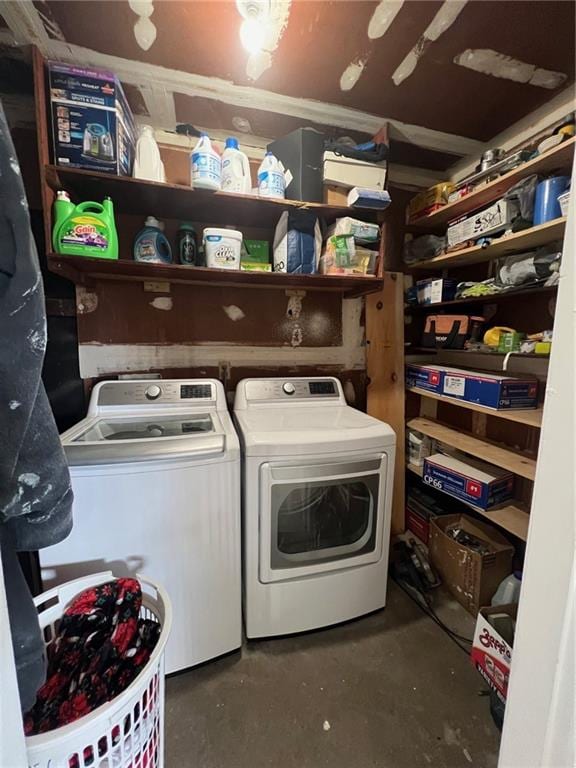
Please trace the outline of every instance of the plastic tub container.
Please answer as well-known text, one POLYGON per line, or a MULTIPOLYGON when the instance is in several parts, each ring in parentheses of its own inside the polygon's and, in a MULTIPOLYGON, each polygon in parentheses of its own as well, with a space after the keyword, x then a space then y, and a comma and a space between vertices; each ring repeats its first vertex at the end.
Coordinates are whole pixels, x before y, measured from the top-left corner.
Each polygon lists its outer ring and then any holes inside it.
POLYGON ((203 235, 203 240, 207 267, 225 269, 240 269, 241 247, 243 238, 242 233, 236 230, 213 228, 205 228, 203 235))
POLYGON ((533 219, 533 225, 536 226, 555 219, 561 217, 561 210, 558 198, 561 194, 565 192, 570 182, 570 177, 566 176, 556 176, 544 180, 539 183, 536 188, 533 219))
MULTIPOLYGON (((162 628, 158 641, 147 664, 133 681, 120 695, 70 724, 44 733, 26 738, 28 768, 145 768, 164 768, 164 652, 171 628, 172 610, 169 598, 161 587, 138 575, 142 590, 142 603, 140 617, 160 622, 162 628)), ((109 571, 74 580, 44 593, 34 599, 46 645, 50 644, 55 636, 58 623, 70 601, 83 591, 114 579, 113 573, 109 571)))

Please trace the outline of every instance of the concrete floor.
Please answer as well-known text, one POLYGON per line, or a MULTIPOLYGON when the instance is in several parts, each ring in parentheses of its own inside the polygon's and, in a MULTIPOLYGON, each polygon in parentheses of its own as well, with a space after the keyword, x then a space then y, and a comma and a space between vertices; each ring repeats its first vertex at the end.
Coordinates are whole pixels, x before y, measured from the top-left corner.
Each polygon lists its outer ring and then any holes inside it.
MULTIPOLYGON (((464 653, 393 583, 389 585, 388 608, 359 620, 325 630, 292 637, 247 643, 241 652, 167 680, 167 768, 321 768, 469 768, 495 768, 500 737, 489 715, 488 698, 478 695, 483 683, 464 653)), ((442 616, 448 623, 450 610, 443 606, 442 616)))

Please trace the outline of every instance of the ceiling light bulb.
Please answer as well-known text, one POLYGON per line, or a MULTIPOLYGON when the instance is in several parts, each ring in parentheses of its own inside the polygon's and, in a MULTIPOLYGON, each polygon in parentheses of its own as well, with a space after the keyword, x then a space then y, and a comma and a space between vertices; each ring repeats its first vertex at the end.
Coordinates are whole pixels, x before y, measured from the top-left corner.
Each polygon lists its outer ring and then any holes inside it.
POLYGON ((255 53, 262 50, 265 38, 265 29, 263 24, 256 20, 248 18, 243 21, 240 28, 240 39, 243 46, 249 53, 255 53))

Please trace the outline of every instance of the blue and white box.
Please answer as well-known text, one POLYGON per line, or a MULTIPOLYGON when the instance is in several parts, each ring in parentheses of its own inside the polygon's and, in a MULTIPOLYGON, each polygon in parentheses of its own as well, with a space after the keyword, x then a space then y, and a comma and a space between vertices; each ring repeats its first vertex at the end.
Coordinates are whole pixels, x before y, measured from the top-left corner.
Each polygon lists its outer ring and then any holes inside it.
POLYGON ((466 370, 444 366, 425 364, 409 364, 406 368, 406 387, 416 387, 449 398, 461 400, 497 410, 518 409, 535 409, 538 404, 538 380, 530 377, 519 378, 496 374, 466 370))
POLYGON ((474 506, 485 510, 502 503, 512 498, 514 489, 514 477, 512 473, 487 463, 466 457, 466 461, 450 456, 438 453, 424 459, 423 480, 425 484, 435 489, 474 506))
POLYGON ((114 74, 108 71, 53 62, 48 62, 49 91, 54 161, 57 165, 123 175, 131 175, 135 149, 136 133, 133 117, 120 83, 114 74))

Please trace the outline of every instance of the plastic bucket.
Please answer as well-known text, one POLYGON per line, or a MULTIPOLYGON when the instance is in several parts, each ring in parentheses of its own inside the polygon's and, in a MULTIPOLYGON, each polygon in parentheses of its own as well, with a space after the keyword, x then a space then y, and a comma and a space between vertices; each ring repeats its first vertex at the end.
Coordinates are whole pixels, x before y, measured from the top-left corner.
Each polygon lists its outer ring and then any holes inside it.
POLYGON ((542 181, 537 185, 535 194, 533 224, 536 226, 560 217, 562 214, 559 202, 558 197, 565 192, 571 179, 566 176, 556 176, 542 181))

